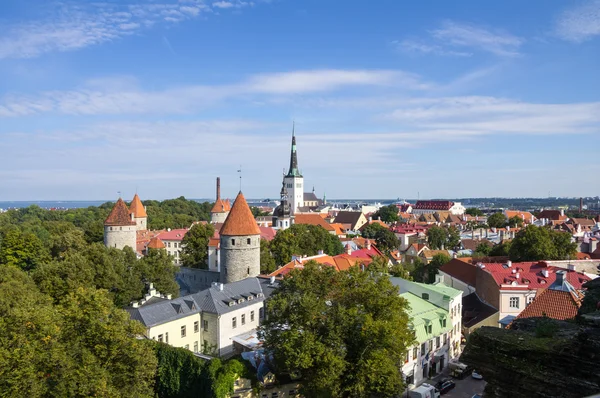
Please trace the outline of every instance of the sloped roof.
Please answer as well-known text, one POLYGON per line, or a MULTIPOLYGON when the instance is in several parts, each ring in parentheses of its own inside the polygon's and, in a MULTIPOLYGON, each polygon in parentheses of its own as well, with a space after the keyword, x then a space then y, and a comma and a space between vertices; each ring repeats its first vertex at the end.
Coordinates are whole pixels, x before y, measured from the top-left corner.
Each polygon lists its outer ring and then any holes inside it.
POLYGON ((476 266, 461 260, 462 259, 452 259, 451 261, 441 266, 439 270, 465 283, 470 286, 475 287, 476 285, 476 274, 477 270, 476 266))
POLYGON ((508 219, 512 218, 516 216, 528 222, 535 218, 531 213, 527 211, 511 210, 505 210, 505 215, 508 219))
POLYGON ((303 200, 306 201, 311 201, 318 202, 319 200, 317 197, 314 192, 306 192, 304 193, 303 194, 303 200))
POLYGON ((158 239, 159 238, 164 241, 181 241, 190 229, 184 228, 181 229, 173 229, 169 231, 162 232, 162 233, 158 235, 158 239))
POLYGON ((137 193, 136 193, 133 198, 131 203, 129 207, 129 211, 134 214, 135 219, 136 218, 140 218, 147 217, 147 214, 145 209, 137 193))
POLYGON ((549 266, 544 262, 523 262, 515 263, 513 262, 511 267, 501 263, 484 263, 485 267, 484 270, 492 275, 498 286, 504 290, 519 289, 523 289, 518 287, 502 286, 503 285, 509 285, 514 282, 519 285, 527 285, 528 289, 535 289, 546 288, 556 282, 556 271, 563 271, 565 279, 576 289, 581 289, 583 283, 590 280, 585 274, 570 270, 566 270, 555 266, 549 266), (543 270, 548 270, 548 277, 543 276, 543 270), (518 272, 519 278, 516 277, 518 272))
POLYGON ((123 226, 136 225, 135 221, 130 218, 130 212, 122 198, 119 198, 110 213, 106 219, 104 223, 105 226, 123 226))
POLYGON ((261 232, 241 190, 237 196, 233 205, 220 231, 220 235, 229 236, 261 235, 261 232))
POLYGON ((557 210, 553 210, 547 209, 548 210, 544 210, 539 213, 538 218, 543 219, 556 220, 558 221, 567 219, 567 216, 562 214, 561 211, 557 210))
POLYGON ((551 289, 546 289, 537 295, 533 302, 528 305, 517 317, 517 319, 523 318, 540 317, 546 316, 553 319, 562 320, 572 319, 576 316, 582 301, 571 292, 551 289))
POLYGON ((450 331, 452 324, 448 311, 434 305, 410 292, 400 294, 400 297, 408 301, 409 307, 407 312, 411 320, 411 324, 415 333, 416 340, 420 344, 444 333, 450 331), (432 330, 430 334, 425 326, 432 325, 432 330), (442 326, 442 319, 446 319, 446 327, 442 326))
POLYGON ((211 210, 211 213, 222 213, 230 211, 231 208, 229 200, 224 200, 220 198, 218 198, 215 202, 211 210))
POLYGON ((296 214, 294 218, 294 223, 297 224, 313 225, 317 225, 322 227, 328 231, 335 231, 335 228, 325 221, 325 220, 320 214, 316 214, 296 214))
POLYGON ((161 249, 165 248, 165 246, 163 242, 160 238, 156 237, 153 237, 149 242, 147 246, 145 247, 155 249, 161 249))
POLYGON ((423 210, 449 210, 454 204, 454 202, 448 201, 422 201, 420 200, 415 203, 414 209, 423 210))
POLYGON ((462 297, 462 320, 463 326, 469 328, 477 324, 498 312, 498 310, 483 302, 479 298, 475 292, 462 297))
POLYGON ((363 213, 359 211, 340 211, 335 218, 334 223, 346 224, 350 224, 350 229, 354 229, 356 225, 363 213))

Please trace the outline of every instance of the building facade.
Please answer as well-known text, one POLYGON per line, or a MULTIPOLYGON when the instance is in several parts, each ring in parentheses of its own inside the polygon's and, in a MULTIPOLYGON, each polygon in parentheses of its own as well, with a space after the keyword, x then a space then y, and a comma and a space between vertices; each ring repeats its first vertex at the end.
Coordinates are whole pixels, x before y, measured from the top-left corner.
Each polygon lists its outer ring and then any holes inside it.
POLYGON ((284 177, 284 184, 288 194, 288 202, 289 200, 291 214, 295 214, 299 208, 304 207, 304 180, 299 170, 296 149, 296 139, 293 133, 290 160, 290 165, 287 173, 284 177))

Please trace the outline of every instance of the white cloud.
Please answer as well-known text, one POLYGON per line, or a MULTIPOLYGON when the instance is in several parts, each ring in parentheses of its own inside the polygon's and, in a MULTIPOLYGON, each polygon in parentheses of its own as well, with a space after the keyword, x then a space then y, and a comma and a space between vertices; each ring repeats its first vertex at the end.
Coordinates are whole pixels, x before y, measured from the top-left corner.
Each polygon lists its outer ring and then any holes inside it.
MULTIPOLYGON (((34 58, 46 53, 72 51, 120 39, 147 29, 160 22, 175 23, 198 17, 201 13, 211 12, 211 8, 200 1, 190 0, 186 1, 164 0, 164 3, 146 3, 138 4, 116 3, 97 3, 89 2, 82 6, 60 3, 50 12, 51 16, 45 20, 31 21, 21 24, 0 26, 0 59, 11 58, 34 58)), ((235 6, 242 6, 249 3, 239 2, 235 6)))
POLYGON ((555 30, 557 35, 565 40, 576 42, 582 42, 600 34, 600 0, 591 0, 575 8, 564 11, 559 17, 555 30))
POLYGON ((421 40, 411 39, 406 39, 393 41, 392 44, 398 49, 405 52, 415 54, 426 54, 467 57, 473 55, 473 51, 488 52, 500 56, 508 56, 510 57, 519 55, 518 51, 524 42, 524 39, 499 30, 491 30, 469 24, 459 23, 451 21, 444 21, 440 27, 429 32, 430 37, 421 40))
POLYGON ((226 1, 220 1, 212 4, 214 8, 220 8, 224 9, 227 8, 231 8, 235 6, 233 3, 226 1))
POLYGON ((382 70, 308 70, 256 75, 236 84, 216 86, 193 85, 166 89, 159 91, 148 91, 140 89, 131 79, 97 79, 78 89, 67 91, 56 91, 44 92, 34 96, 8 96, 0 100, 0 117, 19 117, 44 112, 56 112, 64 114, 94 115, 99 114, 166 114, 195 112, 226 99, 235 99, 250 95, 259 95, 280 96, 333 91, 349 87, 360 87, 377 86, 415 90, 425 90, 431 86, 421 81, 418 76, 400 71, 382 70))

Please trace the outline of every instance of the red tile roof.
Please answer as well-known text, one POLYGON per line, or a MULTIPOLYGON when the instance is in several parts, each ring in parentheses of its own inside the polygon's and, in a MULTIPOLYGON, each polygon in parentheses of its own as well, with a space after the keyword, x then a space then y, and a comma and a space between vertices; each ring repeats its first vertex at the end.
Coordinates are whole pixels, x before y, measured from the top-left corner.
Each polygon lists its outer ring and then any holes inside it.
POLYGON ((322 227, 328 231, 335 231, 335 228, 325 221, 325 220, 321 215, 317 213, 318 214, 296 214, 294 219, 294 223, 297 224, 314 225, 318 225, 322 227))
POLYGON ((581 304, 581 297, 576 296, 573 292, 559 290, 547 289, 537 295, 533 302, 526 307, 517 317, 517 319, 523 318, 542 317, 546 316, 553 319, 562 320, 574 319, 581 304))
POLYGON ((417 201, 414 207, 414 209, 423 210, 449 210, 454 204, 453 202, 449 201, 417 201))
POLYGON ((505 215, 508 219, 512 218, 516 216, 522 219, 526 222, 531 222, 532 218, 535 220, 535 218, 530 212, 524 211, 514 210, 516 211, 509 210, 505 210, 505 215))
POLYGON ((132 201, 129 207, 129 212, 133 213, 135 218, 140 218, 147 217, 147 214, 145 209, 137 193, 134 196, 132 201))
POLYGON ((231 206, 229 200, 225 200, 218 198, 215 202, 211 210, 211 213, 220 213, 227 212, 231 210, 231 206))
POLYGON ((546 219, 558 221, 565 220, 567 219, 567 216, 562 214, 561 211, 557 210, 543 210, 538 214, 538 218, 541 219, 546 219))
POLYGON ((163 232, 157 236, 163 241, 181 241, 185 235, 189 230, 189 229, 184 228, 182 229, 174 229, 169 231, 163 232))
POLYGON ((271 227, 261 227, 263 226, 259 227, 261 234, 261 239, 265 239, 265 240, 269 241, 273 240, 275 236, 277 231, 271 227))
POLYGON ((590 280, 585 274, 574 271, 568 270, 553 266, 549 266, 544 262, 522 262, 520 263, 513 263, 510 268, 501 263, 485 263, 485 271, 491 274, 499 287, 503 290, 508 290, 523 289, 523 287, 513 286, 509 286, 514 282, 518 285, 527 285, 527 289, 535 289, 546 288, 553 284, 556 280, 556 271, 564 271, 566 280, 576 289, 581 289, 582 284, 590 280), (544 270, 548 271, 548 277, 544 277, 543 272, 544 270), (519 278, 516 278, 517 274, 519 274, 519 278))
POLYGON ((240 191, 220 231, 220 235, 231 236, 260 235, 261 232, 251 211, 241 191, 240 191))
POLYGON ((131 219, 130 212, 125 203, 120 197, 106 219, 104 223, 105 226, 123 226, 136 225, 135 221, 131 219))

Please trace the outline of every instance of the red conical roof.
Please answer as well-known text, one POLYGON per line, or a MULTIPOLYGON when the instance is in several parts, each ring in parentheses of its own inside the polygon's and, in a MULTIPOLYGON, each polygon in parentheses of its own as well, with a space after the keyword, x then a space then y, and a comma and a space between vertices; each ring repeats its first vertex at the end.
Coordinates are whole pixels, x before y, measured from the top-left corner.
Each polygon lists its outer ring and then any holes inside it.
POLYGON ((230 205, 228 200, 223 200, 219 198, 215 202, 211 210, 211 213, 221 213, 225 212, 230 211, 230 205))
POLYGON ((125 203, 120 197, 106 219, 103 225, 110 226, 119 226, 136 225, 136 222, 132 220, 130 216, 130 212, 125 203))
POLYGON ((137 193, 136 193, 129 207, 130 212, 133 213, 135 218, 138 218, 147 217, 147 214, 145 209, 137 193))
POLYGON ((231 236, 260 235, 260 230, 252 213, 241 191, 240 191, 220 231, 220 235, 231 236))

